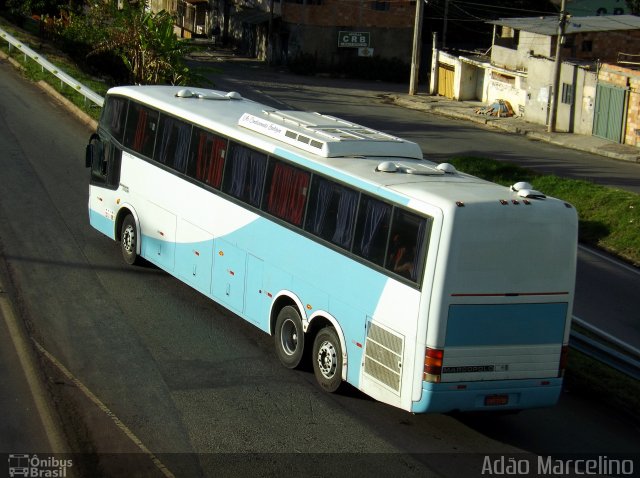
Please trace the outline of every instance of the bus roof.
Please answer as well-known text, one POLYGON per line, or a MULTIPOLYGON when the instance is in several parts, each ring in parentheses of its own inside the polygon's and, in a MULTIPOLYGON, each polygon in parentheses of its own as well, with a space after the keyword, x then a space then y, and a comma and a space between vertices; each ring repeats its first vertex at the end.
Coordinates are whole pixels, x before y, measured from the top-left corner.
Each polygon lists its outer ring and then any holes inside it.
MULTIPOLYGON (((248 142, 271 152, 296 160, 306 166, 313 164, 319 171, 330 172, 334 177, 368 190, 387 191, 387 196, 426 203, 439 207, 464 204, 493 202, 499 206, 503 200, 513 205, 526 198, 526 194, 459 172, 449 164, 437 164, 423 159, 421 149, 416 143, 337 118, 319 113, 288 110, 278 110, 245 98, 234 92, 170 86, 123 86, 110 89, 108 94, 126 96, 237 140, 248 142)), ((534 190, 532 197, 539 199, 545 197, 534 190)))

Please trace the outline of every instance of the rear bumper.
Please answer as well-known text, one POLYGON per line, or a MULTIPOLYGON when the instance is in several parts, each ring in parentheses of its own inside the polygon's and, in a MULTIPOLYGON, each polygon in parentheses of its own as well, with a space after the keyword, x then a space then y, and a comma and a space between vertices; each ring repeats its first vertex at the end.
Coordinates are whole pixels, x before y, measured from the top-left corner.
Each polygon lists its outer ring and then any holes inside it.
POLYGON ((413 403, 411 411, 415 413, 435 412, 439 413, 455 411, 495 411, 547 407, 555 405, 560 395, 562 386, 562 378, 553 378, 549 379, 536 379, 472 382, 453 382, 436 384, 423 382, 422 396, 420 400, 413 403), (504 395, 508 396, 508 403, 504 405, 485 405, 486 396, 504 395))

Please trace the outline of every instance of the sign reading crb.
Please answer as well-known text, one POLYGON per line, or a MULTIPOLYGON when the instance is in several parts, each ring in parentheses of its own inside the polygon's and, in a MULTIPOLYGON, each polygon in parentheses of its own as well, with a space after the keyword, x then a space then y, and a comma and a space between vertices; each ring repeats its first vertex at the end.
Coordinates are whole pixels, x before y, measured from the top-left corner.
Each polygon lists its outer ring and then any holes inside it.
POLYGON ((370 32, 360 32, 344 31, 340 31, 338 37, 338 48, 355 48, 370 47, 370 32))

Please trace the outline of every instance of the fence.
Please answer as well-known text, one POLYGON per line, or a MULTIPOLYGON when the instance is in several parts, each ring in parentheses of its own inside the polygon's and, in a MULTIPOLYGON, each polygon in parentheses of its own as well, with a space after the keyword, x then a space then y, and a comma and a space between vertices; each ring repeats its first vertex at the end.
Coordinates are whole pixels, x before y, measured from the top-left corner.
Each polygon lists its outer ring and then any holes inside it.
POLYGON ((61 84, 66 84, 73 88, 78 93, 85 97, 85 103, 88 100, 100 107, 104 105, 104 98, 70 76, 36 52, 24 44, 2 29, 0 27, 0 37, 8 42, 9 52, 11 53, 12 46, 23 54, 25 61, 29 58, 41 66, 43 71, 46 70, 60 80, 61 84))

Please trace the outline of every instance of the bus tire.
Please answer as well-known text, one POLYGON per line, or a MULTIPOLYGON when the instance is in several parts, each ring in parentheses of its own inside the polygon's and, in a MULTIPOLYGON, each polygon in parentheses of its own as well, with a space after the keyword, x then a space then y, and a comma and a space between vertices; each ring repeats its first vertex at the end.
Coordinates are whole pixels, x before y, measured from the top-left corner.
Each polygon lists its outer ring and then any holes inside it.
POLYGON ((312 358, 313 364, 314 374, 318 383, 323 390, 332 393, 337 391, 340 387, 342 383, 342 352, 339 338, 334 328, 329 326, 319 330, 314 341, 312 358))
POLYGON ((275 334, 275 345, 278 358, 285 367, 292 369, 299 367, 302 361, 304 353, 304 332, 300 315, 295 307, 289 305, 282 308, 278 314, 276 321, 275 334))
POLYGON ((135 220, 131 214, 128 214, 123 221, 121 232, 120 242, 122 255, 125 262, 130 265, 133 265, 139 262, 139 257, 137 253, 138 233, 135 220))

